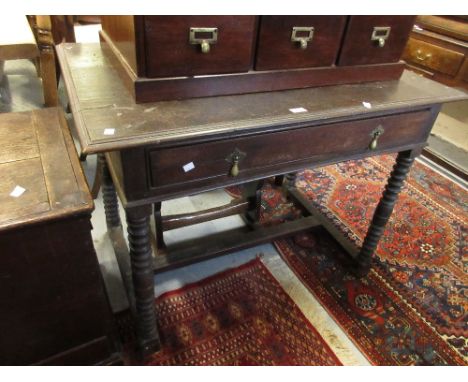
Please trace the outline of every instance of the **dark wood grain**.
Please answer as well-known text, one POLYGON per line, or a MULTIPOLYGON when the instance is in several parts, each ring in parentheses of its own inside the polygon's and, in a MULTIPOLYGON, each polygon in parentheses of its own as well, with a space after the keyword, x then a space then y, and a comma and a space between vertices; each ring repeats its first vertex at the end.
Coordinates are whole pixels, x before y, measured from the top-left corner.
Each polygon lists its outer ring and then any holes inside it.
POLYGON ((345 36, 338 61, 338 65, 343 66, 372 64, 397 62, 400 58, 407 41, 415 20, 415 16, 385 16, 370 15, 366 16, 351 16, 345 34, 345 36), (391 27, 389 38, 386 41, 384 47, 380 47, 376 41, 372 41, 371 37, 374 27, 391 27))
POLYGON ((190 145, 164 149, 148 148, 148 156, 149 170, 151 177, 151 187, 156 188, 179 184, 188 187, 190 183, 201 180, 222 181, 229 177, 231 163, 226 159, 230 153, 237 149, 245 153, 245 157, 239 164, 239 178, 253 170, 275 166, 308 158, 318 160, 335 157, 341 157, 355 153, 367 151, 372 138, 371 132, 381 125, 386 130, 379 140, 378 149, 384 149, 406 143, 423 143, 428 136, 427 123, 432 114, 428 111, 413 112, 394 116, 370 118, 358 121, 324 125, 309 128, 293 129, 283 132, 264 134, 242 138, 232 138, 211 143, 190 145), (193 163, 194 168, 188 172, 184 172, 184 164, 193 163))
POLYGON ((193 213, 187 213, 172 215, 168 215, 161 218, 160 227, 156 226, 156 230, 162 234, 162 231, 170 230, 186 226, 221 218, 224 217, 239 214, 247 211, 250 203, 248 201, 240 200, 234 200, 226 205, 205 210, 193 213))
POLYGON ((144 16, 145 34, 146 66, 146 77, 164 77, 243 72, 248 71, 251 66, 255 34, 256 16, 144 16), (199 45, 193 45, 189 43, 189 31, 191 27, 213 27, 218 28, 218 42, 210 46, 210 53, 202 53, 199 45))
POLYGON ((59 218, 67 213, 88 213, 94 208, 82 170, 77 158, 70 134, 63 114, 58 108, 50 108, 42 110, 22 113, 8 113, 0 114, 0 137, 6 146, 2 151, 0 163, 0 177, 2 181, 0 185, 0 202, 2 206, 0 214, 0 231, 30 223, 59 218), (9 195, 17 185, 27 189, 20 198, 14 198, 9 195))
POLYGON ((268 242, 280 237, 286 237, 305 230, 310 229, 319 225, 318 221, 313 217, 310 216, 290 222, 269 227, 259 227, 254 230, 248 230, 244 228, 233 230, 212 235, 211 237, 199 238, 192 240, 188 243, 184 242, 178 244, 171 247, 169 252, 163 251, 154 259, 153 266, 155 272, 161 272, 170 269, 179 267, 225 254, 230 253, 246 248, 252 247, 256 245, 268 242))
POLYGON ((335 64, 347 18, 346 16, 262 16, 260 23, 255 69, 264 70, 314 67, 325 66, 329 66, 335 64), (293 27, 314 27, 314 32, 312 41, 308 42, 307 49, 302 50, 298 43, 291 42, 291 35, 293 27))
POLYGON ((163 145, 172 142, 192 142, 198 139, 216 139, 234 134, 239 135, 293 128, 331 120, 336 118, 363 117, 378 111, 382 113, 390 111, 464 99, 466 93, 450 89, 408 71, 403 74, 400 81, 386 81, 355 85, 324 87, 241 95, 204 98, 143 104, 136 104, 99 44, 61 44, 57 49, 69 97, 74 120, 82 152, 89 154, 123 149, 151 144, 163 145), (308 112, 292 114, 289 108, 304 107, 308 112), (115 133, 111 136, 104 135, 104 128, 115 127, 115 133), (371 102, 372 108, 368 109, 363 106, 362 101, 371 102))
POLYGON ((114 357, 116 347, 111 335, 113 329, 109 307, 91 235, 91 213, 93 205, 63 113, 57 107, 29 112, 0 115, 0 137, 5 140, 7 149, 0 164, 0 202, 2 206, 0 214, 0 267, 2 314, 0 320, 0 365, 53 364, 99 364, 114 357), (23 195, 16 198, 9 196, 15 185, 20 185, 26 189, 23 195))

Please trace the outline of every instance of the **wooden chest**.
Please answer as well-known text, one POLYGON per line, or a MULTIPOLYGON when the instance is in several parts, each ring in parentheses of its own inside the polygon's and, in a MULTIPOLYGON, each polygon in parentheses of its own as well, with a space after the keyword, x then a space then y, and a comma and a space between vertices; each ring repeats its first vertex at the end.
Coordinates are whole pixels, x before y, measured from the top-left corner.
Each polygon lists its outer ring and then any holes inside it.
POLYGON ((110 336, 110 310, 92 240, 90 219, 93 204, 62 112, 55 108, 30 112, 0 114, 0 142, 2 146, 0 153, 0 326, 0 365, 53 364, 105 364, 116 361, 115 348, 110 336))
POLYGON ((448 17, 428 16, 419 16, 416 21, 416 25, 412 31, 404 52, 403 56, 409 68, 427 77, 451 86, 458 86, 468 89, 468 19, 448 17))
POLYGON ((116 68, 137 102, 145 102, 231 94, 259 92, 348 83, 398 79, 402 73, 403 65, 399 60, 413 25, 414 16, 102 16, 102 31, 101 38, 109 54, 113 56, 116 68))

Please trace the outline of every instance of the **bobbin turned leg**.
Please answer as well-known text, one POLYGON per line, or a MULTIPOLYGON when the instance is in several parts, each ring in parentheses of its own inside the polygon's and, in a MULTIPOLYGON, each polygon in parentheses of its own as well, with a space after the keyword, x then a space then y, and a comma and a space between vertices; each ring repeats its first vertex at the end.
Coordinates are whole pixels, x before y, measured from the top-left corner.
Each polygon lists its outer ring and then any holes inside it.
POLYGON ((360 276, 367 274, 370 269, 371 265, 372 256, 384 231, 386 223, 391 215, 399 194, 412 164, 419 151, 409 150, 398 153, 397 159, 389 178, 381 199, 374 213, 374 215, 361 249, 356 259, 357 263, 356 273, 360 276))
POLYGON ((152 251, 150 241, 150 228, 149 221, 151 214, 151 205, 139 207, 127 209, 126 213, 128 229, 128 238, 130 249, 130 254, 135 301, 137 338, 138 351, 143 357, 147 356, 156 351, 160 348, 159 336, 157 328, 155 307, 154 302, 155 296, 154 291, 152 251))
POLYGON ((116 191, 106 161, 104 154, 99 154, 98 159, 101 168, 102 174, 102 187, 104 207, 106 219, 107 226, 108 230, 112 228, 119 227, 121 226, 121 222, 119 212, 119 206, 116 191))

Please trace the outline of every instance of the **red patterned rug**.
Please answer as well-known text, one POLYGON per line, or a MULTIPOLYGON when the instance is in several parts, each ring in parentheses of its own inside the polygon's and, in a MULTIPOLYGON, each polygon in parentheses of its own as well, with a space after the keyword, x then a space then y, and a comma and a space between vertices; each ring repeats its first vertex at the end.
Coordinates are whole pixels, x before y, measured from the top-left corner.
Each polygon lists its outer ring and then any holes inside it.
POLYGON ((240 267, 222 272, 199 282, 188 285, 178 290, 169 292, 159 297, 156 302, 160 318, 158 322, 163 349, 152 357, 147 365, 341 365, 340 361, 259 259, 256 259, 240 267))
MULTIPOLYGON (((319 300, 372 363, 380 365, 468 365, 468 259, 467 242, 468 220, 468 193, 462 188, 421 163, 415 162, 407 183, 402 192, 374 257, 372 270, 367 277, 356 279, 341 266, 340 259, 344 256, 343 251, 323 230, 275 242, 282 256, 309 289, 319 300)), ((296 186, 353 241, 360 245, 393 164, 394 156, 382 156, 330 166, 316 170, 307 170, 297 176, 296 186)), ((285 206, 281 193, 268 184, 263 193, 263 219, 285 220, 294 216, 285 206)))

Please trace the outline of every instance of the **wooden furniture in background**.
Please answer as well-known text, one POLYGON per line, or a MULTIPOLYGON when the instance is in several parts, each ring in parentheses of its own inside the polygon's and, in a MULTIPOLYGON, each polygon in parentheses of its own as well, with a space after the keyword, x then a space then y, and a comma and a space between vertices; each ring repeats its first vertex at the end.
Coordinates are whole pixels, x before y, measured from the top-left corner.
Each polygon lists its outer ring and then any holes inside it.
POLYGON ((23 16, 12 16, 3 12, 0 17, 0 81, 2 80, 3 74, 4 62, 9 60, 24 59, 36 59, 39 55, 39 51, 32 31, 25 17, 23 16))
POLYGON ((427 77, 450 86, 462 87, 468 90, 468 20, 460 18, 444 16, 418 16, 404 52, 403 57, 409 68, 427 77))
POLYGON ((82 365, 115 363, 119 361, 111 335, 112 327, 110 310, 91 235, 91 215, 93 204, 63 113, 56 107, 29 112, 0 114, 0 198, 0 311, 0 365, 53 364, 82 365), (10 194, 17 186, 23 187, 24 193, 14 196, 10 194))
POLYGON ((52 37, 51 24, 50 16, 37 16, 32 26, 28 23, 28 19, 24 16, 17 16, 6 13, 2 13, 0 17, 0 81, 3 74, 3 61, 22 59, 30 59, 36 61, 38 66, 38 74, 42 79, 44 102, 45 106, 54 106, 58 105, 57 81, 55 59, 54 45, 52 37))
POLYGON ((192 99, 188 100, 137 104, 113 68, 114 57, 98 44, 61 44, 57 49, 82 154, 98 153, 104 165, 103 191, 107 225, 131 296, 135 299, 133 306, 137 321, 138 346, 141 352, 147 355, 159 348, 159 342, 154 305, 153 273, 215 256, 320 225, 324 226, 350 254, 348 266, 359 275, 369 271, 372 256, 411 164, 423 147, 442 103, 468 98, 465 93, 439 85, 406 70, 400 81, 385 81, 372 83, 192 99), (294 172, 309 167, 313 167, 390 152, 399 152, 396 164, 361 249, 357 248, 294 190, 294 172), (162 231, 240 212, 248 223, 246 228, 196 240, 159 251, 153 260, 149 221, 154 209, 160 248, 162 231), (304 218, 269 228, 258 225, 261 180, 267 177, 290 174, 285 186, 304 211, 304 218), (179 216, 160 216, 161 201, 236 184, 244 184, 244 198, 221 209, 179 216), (125 209, 128 226, 129 254, 124 239, 119 215, 117 194, 125 209), (131 269, 124 268, 131 262, 131 269))
POLYGON ((397 79, 401 76, 404 65, 399 60, 413 24, 414 16, 102 16, 101 40, 116 57, 115 66, 137 103, 208 96, 271 91, 295 88, 397 79))

